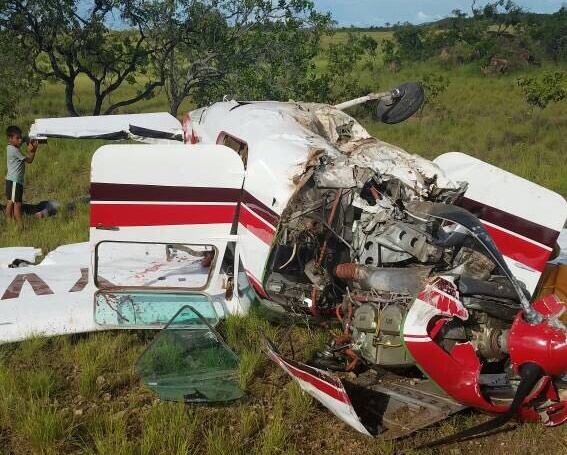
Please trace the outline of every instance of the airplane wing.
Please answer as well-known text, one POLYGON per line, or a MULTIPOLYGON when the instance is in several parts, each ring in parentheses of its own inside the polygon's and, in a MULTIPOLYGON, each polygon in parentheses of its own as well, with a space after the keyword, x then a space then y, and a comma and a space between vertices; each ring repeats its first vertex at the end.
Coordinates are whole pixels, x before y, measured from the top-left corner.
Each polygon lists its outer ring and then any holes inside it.
POLYGON ((158 113, 124 114, 119 115, 49 118, 37 119, 30 129, 30 136, 41 137, 99 139, 117 140, 124 139, 132 139, 150 143, 162 142, 175 142, 182 141, 182 125, 174 116, 165 112, 158 113))
MULTIPOLYGON (((41 263, 37 265, 22 263, 18 268, 0 268, 0 300, 2 307, 0 314, 0 343, 19 341, 32 336, 47 336, 98 330, 93 317, 93 286, 88 279, 88 269, 90 261, 90 252, 88 243, 61 246, 48 254, 41 263)), ((0 248, 0 258, 4 255, 9 258, 20 259, 30 259, 29 253, 35 253, 34 248, 28 247, 0 248)))
POLYGON ((528 292, 533 293, 536 288, 547 262, 550 258, 567 216, 567 201, 560 195, 529 181, 470 156, 461 153, 451 152, 442 155, 433 160, 452 181, 466 181, 468 185, 466 192, 458 204, 478 217, 494 241, 513 274, 526 285, 528 292))

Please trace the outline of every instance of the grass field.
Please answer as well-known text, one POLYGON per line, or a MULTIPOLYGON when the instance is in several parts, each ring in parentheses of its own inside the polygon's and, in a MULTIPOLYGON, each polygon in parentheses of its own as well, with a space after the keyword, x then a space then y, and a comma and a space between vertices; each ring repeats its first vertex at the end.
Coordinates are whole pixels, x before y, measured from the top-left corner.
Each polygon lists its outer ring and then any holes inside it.
MULTIPOLYGON (((0 455, 79 453, 108 455, 161 454, 378 454, 411 453, 411 447, 487 419, 476 413, 466 413, 397 444, 359 436, 299 391, 279 369, 269 363, 258 348, 257 327, 262 327, 277 339, 284 329, 270 325, 255 316, 229 319, 222 330, 228 342, 241 355, 241 382, 249 392, 243 401, 226 407, 191 407, 161 402, 142 386, 133 369, 135 359, 152 338, 153 333, 105 333, 48 339, 34 339, 0 348, 0 455)), ((463 151, 529 179, 567 196, 567 102, 560 103, 540 112, 530 112, 513 80, 519 76, 484 77, 474 68, 467 66, 449 69, 429 64, 407 66, 395 75, 378 66, 360 72, 364 82, 382 90, 405 80, 418 79, 431 72, 442 73, 451 80, 447 90, 420 116, 399 125, 387 126, 366 118, 362 121, 372 134, 429 158, 448 151, 463 151)), ((88 194, 90 157, 103 141, 50 140, 48 145, 40 148, 36 161, 27 169, 25 201, 52 199, 66 202, 88 194)), ((440 449, 440 453, 455 455, 480 452, 498 454, 567 454, 567 426, 549 430, 539 425, 522 425, 514 430, 440 449)), ((73 213, 64 212, 48 220, 26 219, 22 232, 1 220, 0 246, 26 245, 40 247, 46 252, 62 244, 88 240, 88 206, 82 205, 73 213)), ((34 118, 65 115, 61 86, 46 84, 39 95, 22 101, 16 123, 27 128, 34 118)), ((304 359, 312 348, 324 342, 324 334, 296 328, 294 334, 296 356, 304 359)), ((129 107, 125 112, 167 111, 167 99, 160 93, 153 100, 129 107)), ((83 85, 79 97, 88 102, 88 86, 83 85)), ((5 172, 3 160, 0 172, 5 172)))

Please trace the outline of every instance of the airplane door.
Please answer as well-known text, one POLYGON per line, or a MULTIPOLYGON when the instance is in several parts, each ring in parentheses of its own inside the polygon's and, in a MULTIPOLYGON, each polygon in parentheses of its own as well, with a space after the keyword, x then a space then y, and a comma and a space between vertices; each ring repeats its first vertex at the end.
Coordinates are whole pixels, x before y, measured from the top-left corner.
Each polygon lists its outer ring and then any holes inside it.
POLYGON ((236 240, 229 233, 235 216, 244 176, 243 162, 231 149, 220 145, 136 145, 104 145, 93 155, 91 171, 90 240, 92 256, 92 274, 97 291, 95 295, 95 322, 101 326, 111 328, 142 328, 163 327, 183 305, 196 306, 200 313, 213 320, 221 310, 210 296, 224 295, 220 274, 228 242, 236 240))

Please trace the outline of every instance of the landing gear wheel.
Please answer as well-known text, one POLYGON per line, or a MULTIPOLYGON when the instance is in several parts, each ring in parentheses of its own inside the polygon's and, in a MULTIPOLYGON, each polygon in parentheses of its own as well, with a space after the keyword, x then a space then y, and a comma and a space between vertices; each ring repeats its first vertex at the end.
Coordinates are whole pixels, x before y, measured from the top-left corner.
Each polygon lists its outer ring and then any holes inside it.
POLYGON ((413 115, 421 106, 424 102, 425 96, 424 90, 421 84, 413 82, 407 82, 397 87, 393 92, 397 92, 397 96, 390 101, 380 100, 376 107, 376 115, 381 122, 388 124, 394 124, 402 122, 413 115))

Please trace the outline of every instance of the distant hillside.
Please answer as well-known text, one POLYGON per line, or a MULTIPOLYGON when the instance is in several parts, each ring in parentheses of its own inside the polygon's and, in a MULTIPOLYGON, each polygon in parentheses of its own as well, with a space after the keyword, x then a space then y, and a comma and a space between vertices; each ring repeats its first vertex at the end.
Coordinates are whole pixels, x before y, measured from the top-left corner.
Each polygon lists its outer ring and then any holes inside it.
MULTIPOLYGON (((352 26, 348 27, 338 27, 337 31, 356 31, 360 32, 383 31, 392 31, 405 26, 412 26, 422 28, 445 28, 452 25, 456 16, 448 16, 438 20, 419 24, 413 24, 409 22, 399 22, 392 24, 387 23, 381 26, 359 27, 352 26)), ((553 20, 565 10, 565 5, 561 9, 554 13, 544 13, 520 12, 517 17, 523 22, 534 24, 543 24, 547 21, 553 20)), ((486 18, 474 17, 469 15, 462 20, 473 23, 487 20, 486 18)), ((493 24, 497 24, 499 20, 504 18, 507 14, 496 14, 492 19, 493 24)))

